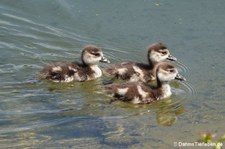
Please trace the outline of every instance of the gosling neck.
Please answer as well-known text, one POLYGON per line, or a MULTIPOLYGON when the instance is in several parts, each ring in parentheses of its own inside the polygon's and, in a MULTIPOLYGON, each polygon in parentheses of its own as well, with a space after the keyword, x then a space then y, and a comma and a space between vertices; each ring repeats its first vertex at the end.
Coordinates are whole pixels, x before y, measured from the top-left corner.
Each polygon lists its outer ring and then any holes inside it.
POLYGON ((157 89, 156 87, 158 95, 158 99, 161 99, 170 97, 172 93, 171 92, 171 88, 169 84, 169 81, 161 82, 158 78, 157 76, 157 89))

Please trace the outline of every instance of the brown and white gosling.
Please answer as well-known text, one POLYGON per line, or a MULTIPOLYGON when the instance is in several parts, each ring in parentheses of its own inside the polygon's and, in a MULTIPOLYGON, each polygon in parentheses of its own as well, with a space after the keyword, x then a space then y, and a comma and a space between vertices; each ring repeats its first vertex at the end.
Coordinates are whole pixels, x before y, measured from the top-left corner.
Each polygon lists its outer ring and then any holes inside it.
POLYGON ((157 63, 162 62, 166 60, 174 61, 178 60, 173 56, 171 55, 166 45, 162 43, 156 43, 149 45, 149 47, 147 49, 148 53, 147 56, 148 60, 148 64, 143 63, 129 62, 124 62, 119 64, 115 64, 105 70, 106 74, 111 77, 120 79, 125 80, 127 80, 131 82, 140 81, 144 82, 148 82, 152 80, 155 80, 155 75, 154 68, 157 63))
POLYGON ((116 99, 126 102, 130 102, 134 104, 145 104, 162 99, 170 97, 172 95, 171 88, 169 84, 170 80, 176 79, 182 81, 186 80, 185 78, 180 75, 174 65, 167 63, 163 62, 156 65, 156 79, 157 83, 156 87, 151 87, 147 84, 139 81, 140 82, 128 82, 120 84, 114 84, 106 85, 105 88, 106 93, 116 99))
POLYGON ((103 54, 102 50, 94 45, 88 45, 84 47, 82 51, 81 58, 82 63, 76 62, 56 62, 48 64, 40 71, 39 75, 41 79, 47 79, 56 82, 72 82, 76 81, 81 82, 86 81, 93 80, 102 76, 102 72, 98 65, 99 62, 110 63, 103 55, 103 54))

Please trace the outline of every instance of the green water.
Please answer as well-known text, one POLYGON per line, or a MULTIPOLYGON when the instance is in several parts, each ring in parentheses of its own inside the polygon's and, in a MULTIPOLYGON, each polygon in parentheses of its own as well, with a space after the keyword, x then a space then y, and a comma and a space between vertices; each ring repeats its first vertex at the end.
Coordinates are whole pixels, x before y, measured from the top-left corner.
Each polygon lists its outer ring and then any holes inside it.
MULTIPOLYGON (((193 142, 198 140, 202 132, 210 132, 215 133, 219 136, 225 134, 224 122, 225 88, 224 66, 225 58, 225 0, 203 0, 193 1, 175 0, 171 1, 161 0, 140 0, 120 1, 98 0, 94 1, 80 0, 26 0, 0 0, 0 144, 1 148, 133 148, 174 148, 174 142, 193 142), (159 41, 166 43, 174 56, 178 58, 177 66, 181 74, 186 77, 187 83, 171 82, 173 96, 169 99, 149 105, 135 105, 119 102, 110 103, 110 98, 102 94, 102 84, 107 78, 103 77, 94 81, 83 83, 75 83, 63 84, 37 80, 37 72, 48 62, 64 60, 72 61, 79 60, 81 47, 91 43, 103 48, 106 57, 113 63, 129 60, 147 63, 146 48, 149 44, 159 41)), ((107 64, 100 64, 103 69, 107 64)))

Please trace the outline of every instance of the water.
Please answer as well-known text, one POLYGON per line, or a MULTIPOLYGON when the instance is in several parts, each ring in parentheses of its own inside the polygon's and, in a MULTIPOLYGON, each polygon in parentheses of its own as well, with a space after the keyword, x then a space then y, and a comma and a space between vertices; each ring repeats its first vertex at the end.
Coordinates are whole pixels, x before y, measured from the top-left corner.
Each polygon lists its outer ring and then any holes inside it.
MULTIPOLYGON (((198 140, 202 132, 213 132, 219 136, 225 133, 224 124, 224 106, 225 102, 224 98, 225 80, 224 76, 225 32, 225 19, 224 12, 225 0, 200 0, 196 1, 192 0, 187 1, 145 0, 115 1, 57 0, 53 1, 47 0, 33 1, 1 0, 0 5, 0 107, 0 140, 1 148, 139 148, 173 148, 173 142, 192 142, 198 140), (106 56, 113 63, 128 60, 147 62, 145 48, 151 43, 158 41, 166 43, 170 48, 171 53, 179 59, 178 70, 188 79, 186 83, 171 82, 174 95, 169 99, 149 105, 134 105, 118 102, 110 103, 110 97, 100 94, 105 77, 85 83, 78 83, 60 84, 37 80, 37 74, 44 64, 52 61, 63 60, 79 60, 81 48, 86 44, 92 43, 103 48, 106 56)), ((101 67, 108 67, 104 63, 101 67)))

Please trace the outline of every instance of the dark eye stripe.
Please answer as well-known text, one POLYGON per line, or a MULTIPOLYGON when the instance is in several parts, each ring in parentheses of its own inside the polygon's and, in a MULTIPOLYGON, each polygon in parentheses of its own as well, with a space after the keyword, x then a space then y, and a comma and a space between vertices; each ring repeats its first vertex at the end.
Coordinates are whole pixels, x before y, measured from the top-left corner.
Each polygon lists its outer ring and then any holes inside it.
POLYGON ((168 53, 166 52, 162 52, 163 55, 164 53, 164 55, 168 53))
POLYGON ((175 72, 175 70, 174 69, 170 69, 167 71, 171 72, 175 72))
POLYGON ((160 53, 162 53, 164 55, 168 53, 167 51, 162 51, 161 49, 160 53))
POLYGON ((96 56, 100 56, 100 53, 91 53, 91 54, 96 56))

